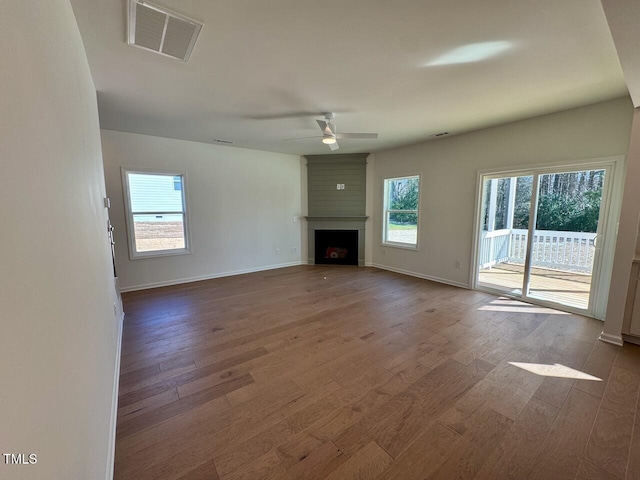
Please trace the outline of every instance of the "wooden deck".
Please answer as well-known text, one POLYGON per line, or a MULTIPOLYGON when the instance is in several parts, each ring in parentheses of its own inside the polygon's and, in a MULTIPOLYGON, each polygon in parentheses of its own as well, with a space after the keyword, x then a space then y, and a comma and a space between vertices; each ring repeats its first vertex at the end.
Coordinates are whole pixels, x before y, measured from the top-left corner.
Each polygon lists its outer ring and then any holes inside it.
POLYGON ((596 320, 372 268, 302 266, 123 294, 126 315, 122 350, 115 479, 329 480, 514 479, 522 480, 593 479, 640 479, 640 418, 637 414, 640 383, 640 347, 628 345, 622 348, 597 341, 603 323, 596 320))
MULTIPOLYGON (((530 296, 543 300, 554 302, 577 308, 588 309, 591 276, 585 274, 533 267, 531 273, 530 296)), ((514 292, 521 292, 524 273, 524 265, 508 263, 503 263, 489 269, 482 270, 479 274, 478 281, 484 285, 514 292)))

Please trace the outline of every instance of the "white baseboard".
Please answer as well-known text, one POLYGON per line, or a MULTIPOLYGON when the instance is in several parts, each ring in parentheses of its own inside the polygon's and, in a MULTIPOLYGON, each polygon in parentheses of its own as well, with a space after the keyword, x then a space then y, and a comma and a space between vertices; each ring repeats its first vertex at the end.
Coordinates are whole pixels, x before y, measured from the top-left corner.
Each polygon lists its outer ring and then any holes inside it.
POLYGON ((616 335, 608 334, 603 331, 599 336, 599 340, 608 343, 619 346, 623 346, 623 339, 621 335, 616 335))
POLYGON ((469 289, 469 285, 464 283, 449 280, 424 274, 388 266, 375 263, 372 263, 370 266, 381 269, 403 274, 420 278, 436 282, 450 285, 462 288, 469 289))
POLYGON ((118 326, 116 358, 113 384, 112 403, 111 416, 110 421, 109 440, 107 456, 107 465, 106 480, 112 480, 114 475, 115 445, 116 435, 118 402, 119 382, 121 359, 121 353, 123 329, 124 313, 122 313, 118 326))
POLYGON ((258 272, 306 264, 308 262, 299 261, 286 263, 266 266, 240 270, 218 273, 200 276, 191 277, 151 283, 124 287, 120 289, 121 293, 155 288, 175 285, 200 281, 224 277, 258 272))

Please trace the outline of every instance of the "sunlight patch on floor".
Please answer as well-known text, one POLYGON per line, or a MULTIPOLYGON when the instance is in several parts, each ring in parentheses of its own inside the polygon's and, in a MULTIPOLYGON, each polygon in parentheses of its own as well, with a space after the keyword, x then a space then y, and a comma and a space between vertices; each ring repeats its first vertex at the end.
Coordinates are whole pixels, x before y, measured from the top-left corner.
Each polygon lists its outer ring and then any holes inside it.
POLYGON ((602 379, 557 363, 553 365, 547 364, 528 363, 518 362, 507 362, 511 365, 541 376, 554 377, 572 379, 583 380, 602 381, 602 379))

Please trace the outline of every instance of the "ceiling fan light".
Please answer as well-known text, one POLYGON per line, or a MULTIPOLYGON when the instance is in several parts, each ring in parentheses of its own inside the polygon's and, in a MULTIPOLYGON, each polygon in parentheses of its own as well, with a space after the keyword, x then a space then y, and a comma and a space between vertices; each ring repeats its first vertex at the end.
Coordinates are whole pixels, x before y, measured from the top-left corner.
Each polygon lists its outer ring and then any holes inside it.
POLYGON ((337 142, 336 138, 331 136, 324 136, 322 140, 322 143, 329 145, 334 144, 337 142))

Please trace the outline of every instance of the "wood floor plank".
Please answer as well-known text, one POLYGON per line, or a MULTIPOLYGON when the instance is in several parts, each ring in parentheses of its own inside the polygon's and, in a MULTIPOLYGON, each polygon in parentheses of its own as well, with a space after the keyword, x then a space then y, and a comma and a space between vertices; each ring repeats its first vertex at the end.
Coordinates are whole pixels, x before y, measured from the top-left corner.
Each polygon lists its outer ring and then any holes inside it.
POLYGON ((278 458, 273 451, 271 451, 252 462, 247 463, 237 470, 223 479, 226 480, 291 480, 291 477, 288 476, 280 463, 278 458))
MULTIPOLYGON (((179 394, 181 387, 206 377, 212 378, 216 378, 216 382, 211 382, 209 386, 224 382, 229 384, 231 380, 225 381, 226 377, 231 377, 228 372, 218 375, 214 374, 241 364, 255 358, 259 357, 268 353, 264 348, 259 348, 238 356, 200 368, 192 369, 184 373, 167 378, 163 381, 143 387, 125 394, 119 398, 119 404, 125 406, 174 388, 178 388, 179 394)), ((197 390, 185 387, 184 395, 188 395, 197 390)), ((241 372, 246 376, 249 372, 241 372)))
POLYGON ((253 462, 286 441, 290 436, 294 436, 334 409, 339 401, 339 386, 335 384, 335 388, 328 394, 323 390, 297 397, 262 418, 256 418, 253 414, 243 422, 234 422, 224 429, 207 429, 197 441, 188 440, 144 471, 152 478, 160 478, 159 473, 169 469, 180 470, 191 464, 194 458, 214 458, 219 475, 224 478, 232 474, 243 465, 253 462), (322 401, 327 396, 327 402, 322 401))
POLYGON ((178 480, 219 480, 219 477, 213 461, 208 461, 203 464, 190 471, 185 474, 180 476, 178 480))
POLYGON ((594 422, 599 405, 599 400, 595 397, 576 389, 572 389, 565 403, 561 409, 543 445, 542 450, 536 459, 528 478, 535 480, 545 480, 551 478, 560 480, 575 478, 578 468, 594 422))
POLYGON ((630 479, 640 478, 640 415, 636 414, 636 419, 633 430, 628 462, 626 475, 625 479, 632 480, 630 479))
MULTIPOLYGON (((462 435, 467 430, 469 421, 475 412, 487 406, 506 417, 515 420, 534 394, 542 382, 544 377, 532 373, 517 367, 506 361, 502 361, 466 393, 439 418, 441 422, 462 435)), ((511 353, 511 358, 522 360, 536 360, 534 356, 511 353)))
POLYGON ((132 383, 136 383, 149 377, 155 374, 160 373, 160 369, 159 364, 156 363, 151 365, 142 367, 128 372, 121 375, 119 381, 121 389, 124 386, 132 383))
POLYGON ((478 372, 475 366, 464 366, 452 360, 448 360, 440 366, 430 371, 418 382, 412 385, 406 390, 395 396, 384 408, 384 413, 376 410, 364 418, 361 422, 372 438, 391 455, 395 457, 405 449, 447 409, 448 405, 463 395, 482 378, 483 374, 478 372))
POLYGON ((602 381, 586 380, 578 380, 575 385, 576 388, 601 398, 604 393, 610 373, 620 348, 604 342, 596 342, 584 366, 581 370, 585 373, 592 375, 600 379, 602 381))
POLYGON ((298 402, 304 395, 297 386, 286 383, 279 388, 260 397, 252 399, 239 407, 225 408, 223 397, 199 406, 173 418, 131 436, 117 438, 117 448, 116 465, 122 465, 121 470, 129 475, 121 478, 161 478, 160 472, 167 468, 165 464, 180 471, 186 470, 180 465, 192 465, 194 461, 210 459, 218 446, 230 438, 238 442, 253 433, 254 429, 265 428, 280 419, 280 415, 298 408, 298 402), (218 442, 211 442, 212 436, 218 442), (190 454, 184 455, 185 449, 190 454), (173 456, 179 460, 174 461, 173 456))
MULTIPOLYGON (((118 427, 118 435, 123 438, 145 429, 190 410, 197 406, 211 401, 224 396, 227 393, 253 382, 252 377, 247 374, 235 378, 227 379, 211 387, 199 391, 190 395, 183 397, 178 400, 164 405, 124 421, 118 427)), ((223 403, 227 403, 225 398, 223 403)))
POLYGON ((118 409, 117 420, 118 425, 129 419, 154 409, 175 401, 179 400, 178 390, 174 389, 173 390, 169 390, 152 397, 148 397, 140 401, 118 409))
POLYGON ((374 480, 393 462, 392 458, 374 442, 370 442, 326 477, 326 480, 374 480))
POLYGON ((591 463, 612 474, 618 478, 624 478, 626 470, 628 458, 632 437, 634 415, 622 413, 604 408, 600 408, 583 457, 591 463))
POLYGON ((238 445, 228 445, 216 453, 215 459, 219 471, 223 476, 235 470, 242 464, 253 459, 286 442, 288 437, 297 435, 317 422, 329 416, 332 417, 346 405, 357 399, 370 388, 392 375, 386 371, 386 375, 380 378, 375 374, 363 376, 349 388, 340 388, 328 395, 317 394, 309 397, 311 401, 303 408, 288 416, 278 423, 238 445))
POLYGON ((321 421, 311 426, 309 430, 313 435, 326 441, 335 439, 344 431, 359 421, 362 417, 385 404, 395 395, 404 390, 428 372, 419 364, 412 368, 410 373, 400 372, 392 376, 388 371, 389 380, 371 389, 356 401, 335 412, 321 421))
MULTIPOLYGON (((161 370, 157 373, 145 378, 137 378, 135 381, 124 384, 119 389, 119 407, 125 406, 121 400, 125 395, 145 388, 149 388, 154 385, 162 384, 164 381, 191 371, 196 369, 196 365, 192 362, 188 362, 167 370, 161 370)), ((144 398, 134 398, 130 402, 125 403, 134 403, 144 398)), ((164 389, 158 389, 164 391, 172 389, 171 387, 164 389)))
POLYGON ((447 480, 460 478, 474 478, 483 466, 486 460, 498 446, 511 427, 512 421, 489 408, 484 408, 475 415, 473 423, 469 430, 462 438, 441 467, 429 478, 447 480))
POLYGON ((640 346, 621 348, 598 342, 601 321, 373 268, 321 266, 298 266, 123 294, 125 309, 114 480, 132 480, 208 478, 224 480, 372 478, 398 480, 432 478, 527 479, 585 478, 629 480, 640 477, 640 432, 637 401, 640 388, 640 346), (546 376, 517 367, 509 362, 549 365, 560 364, 601 378, 603 382, 546 376))
POLYGON ((605 471, 598 467, 583 459, 579 466, 578 471, 576 476, 576 480, 618 480, 624 477, 617 477, 605 471))
POLYGON ((231 406, 237 406, 250 401, 254 399, 265 398, 268 396, 272 397, 280 392, 286 395, 292 390, 297 390, 299 396, 303 396, 303 392, 295 382, 288 380, 273 382, 265 383, 254 383, 228 393, 226 395, 228 401, 231 406))
POLYGON ((430 427, 406 450, 400 455, 392 465, 379 475, 378 480, 401 480, 430 478, 445 462, 453 450, 455 450, 460 440, 460 436, 448 428, 439 423, 435 423, 430 427))
POLYGON ((640 346, 628 343, 625 343, 623 347, 621 348, 617 357, 616 356, 615 365, 617 366, 634 372, 640 374, 640 346))
POLYGON ((324 479, 347 461, 347 456, 332 442, 326 442, 319 448, 314 451, 302 461, 298 463, 287 472, 290 478, 298 480, 319 480, 324 479))
POLYGON ((638 394, 640 386, 640 373, 636 373, 632 371, 614 366, 611 371, 611 374, 607 383, 601 406, 604 408, 615 411, 619 413, 634 414, 638 399, 638 394))
POLYGON ((308 431, 304 431, 290 440, 276 447, 275 451, 278 456, 283 467, 287 470, 291 468, 308 457, 311 453, 323 445, 326 441, 316 436, 312 433, 308 431))
POLYGON ((632 371, 614 366, 611 372, 589 441, 584 455, 586 460, 619 478, 624 478, 628 461, 640 385, 640 375, 632 371))
POLYGON ((248 368, 238 367, 234 367, 221 372, 217 372, 210 375, 198 378, 178 386, 177 389, 180 398, 183 398, 211 388, 220 384, 229 382, 235 379, 246 377, 251 377, 251 381, 247 382, 235 389, 225 392, 225 395, 245 386, 253 384, 255 381, 247 369, 248 368))
POLYGON ((477 475, 477 480, 519 480, 525 478, 533 466, 536 456, 541 449, 543 443, 557 416, 559 409, 536 399, 532 398, 521 413, 516 419, 513 425, 497 447, 487 459, 477 475))
POLYGON ((356 423, 343 431, 335 438, 334 443, 349 457, 353 456, 358 451, 373 440, 372 436, 368 432, 364 426, 360 423, 356 423))
POLYGON ((561 408, 566 401, 576 382, 576 379, 568 378, 546 377, 534 394, 535 398, 557 407, 561 408))

